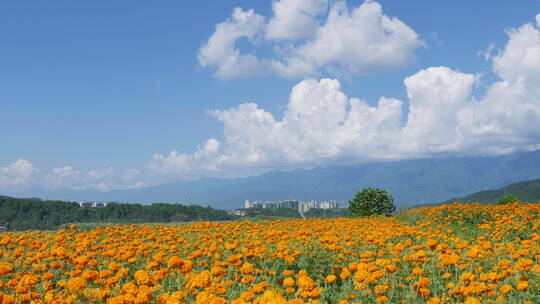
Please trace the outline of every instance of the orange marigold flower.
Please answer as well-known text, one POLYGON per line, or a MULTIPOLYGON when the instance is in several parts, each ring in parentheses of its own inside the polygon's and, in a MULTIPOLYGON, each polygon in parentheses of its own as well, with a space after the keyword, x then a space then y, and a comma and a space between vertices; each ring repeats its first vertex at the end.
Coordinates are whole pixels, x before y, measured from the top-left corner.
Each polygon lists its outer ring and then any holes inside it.
POLYGON ((513 287, 512 286, 508 284, 504 284, 504 285, 499 288, 499 291, 500 289, 501 293, 506 294, 512 291, 513 289, 513 287))
POLYGON ((14 304, 15 302, 15 300, 13 296, 6 294, 1 291, 0 292, 0 303, 5 304, 14 304))
POLYGON ((86 270, 82 275, 84 279, 88 281, 92 281, 96 280, 99 276, 99 273, 97 271, 93 270, 86 270))
POLYGON ((385 270, 389 273, 394 273, 397 269, 398 268, 394 265, 391 264, 387 265, 386 264, 385 270))
POLYGON ((77 278, 70 279, 67 283, 67 287, 71 292, 75 292, 79 291, 81 292, 86 288, 87 284, 86 280, 85 279, 80 277, 75 277, 77 278))
POLYGON ((517 290, 522 291, 526 290, 529 286, 529 283, 526 281, 521 281, 517 284, 516 288, 517 290))
POLYGON ((284 270, 282 273, 283 276, 292 276, 294 272, 290 270, 284 270))
POLYGON ((211 268, 211 274, 215 276, 219 276, 223 275, 226 271, 225 269, 217 266, 215 266, 211 268))
POLYGON ((209 271, 207 270, 204 271, 196 275, 195 278, 193 278, 191 282, 195 288, 205 288, 210 286, 211 284, 211 275, 209 271))
POLYGON ((419 276, 424 274, 424 270, 421 268, 416 267, 416 268, 413 269, 412 272, 414 275, 418 275, 419 276))
POLYGON ((240 298, 247 302, 250 301, 251 301, 256 298, 256 295, 254 293, 250 292, 243 292, 240 294, 240 298))
POLYGON ((482 302, 476 298, 472 297, 468 297, 465 301, 464 304, 482 304, 482 302))
POLYGON ((137 270, 134 275, 135 280, 137 284, 142 285, 148 285, 153 283, 153 280, 151 276, 144 270, 137 270))
POLYGON ((422 297, 427 297, 431 294, 430 293, 429 289, 428 289, 424 287, 423 287, 418 290, 418 294, 422 297))
POLYGON ((427 304, 439 304, 441 303, 441 299, 437 297, 433 297, 429 299, 426 303, 427 304))
POLYGON ((13 267, 12 267, 6 262, 5 262, 0 265, 0 275, 4 275, 9 273, 13 271, 13 267))
POLYGON ((533 266, 534 265, 534 261, 530 259, 525 259, 523 258, 518 260, 515 266, 515 269, 521 272, 529 271, 533 266))
POLYGON ((289 287, 291 287, 295 286, 295 281, 294 279, 290 277, 286 277, 283 281, 283 285, 289 287))
POLYGON ((332 274, 332 275, 325 276, 327 277, 325 278, 327 283, 335 283, 337 281, 337 277, 336 276, 332 274))
POLYGON ((340 274, 340 278, 343 279, 347 279, 351 277, 351 274, 348 269, 344 267, 341 272, 340 274))
POLYGON ((138 289, 136 285, 131 282, 129 282, 122 286, 122 292, 126 294, 130 294, 135 295, 138 291, 138 289))
POLYGON ((245 262, 240 269, 240 272, 243 274, 250 274, 254 273, 255 269, 254 270, 254 265, 248 262, 245 262))

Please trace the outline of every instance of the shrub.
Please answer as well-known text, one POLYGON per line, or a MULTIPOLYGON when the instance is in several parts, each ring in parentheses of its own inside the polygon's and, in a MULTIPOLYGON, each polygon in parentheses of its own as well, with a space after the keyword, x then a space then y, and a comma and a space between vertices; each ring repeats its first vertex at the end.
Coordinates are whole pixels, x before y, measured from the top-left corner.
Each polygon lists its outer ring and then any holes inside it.
POLYGON ((511 194, 507 194, 498 200, 497 203, 498 205, 502 205, 512 203, 518 201, 517 197, 511 194))
POLYGON ((393 203, 393 199, 388 190, 380 188, 367 188, 357 192, 353 200, 349 201, 349 207, 350 215, 354 217, 376 215, 383 215, 390 216, 395 212, 395 207, 393 203))

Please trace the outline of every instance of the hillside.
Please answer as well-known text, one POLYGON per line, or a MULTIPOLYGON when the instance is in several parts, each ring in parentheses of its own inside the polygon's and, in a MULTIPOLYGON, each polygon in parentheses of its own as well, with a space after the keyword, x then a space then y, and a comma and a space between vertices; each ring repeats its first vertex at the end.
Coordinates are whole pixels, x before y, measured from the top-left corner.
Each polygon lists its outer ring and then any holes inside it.
POLYGON ((499 189, 476 192, 465 196, 448 200, 447 202, 478 202, 482 203, 495 202, 506 194, 511 194, 518 198, 520 201, 529 202, 540 202, 540 179, 534 179, 536 180, 525 181, 514 183, 499 189))
POLYGON ((495 189, 515 182, 540 178, 540 151, 536 151, 502 156, 480 157, 459 157, 433 158, 362 164, 353 164, 345 166, 332 166, 309 169, 298 169, 290 171, 273 171, 257 176, 232 179, 207 178, 194 181, 168 183, 140 189, 103 192, 92 190, 82 190, 62 189, 54 191, 36 191, 23 194, 24 196, 45 197, 53 199, 74 200, 96 200, 138 203, 167 202, 187 202, 189 197, 192 203, 211 206, 222 209, 233 209, 242 207, 245 200, 277 200, 281 199, 316 200, 337 200, 345 202, 351 199, 356 191, 366 187, 379 186, 390 190, 398 207, 407 207, 415 204, 439 202, 487 189, 495 189))

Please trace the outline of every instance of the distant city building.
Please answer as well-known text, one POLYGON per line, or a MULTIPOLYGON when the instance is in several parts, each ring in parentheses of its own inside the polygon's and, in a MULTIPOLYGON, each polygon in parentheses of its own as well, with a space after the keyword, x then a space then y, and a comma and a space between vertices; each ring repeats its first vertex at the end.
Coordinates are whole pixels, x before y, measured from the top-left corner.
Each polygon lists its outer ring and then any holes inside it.
POLYGON ((324 201, 318 202, 314 200, 307 201, 289 200, 270 201, 266 201, 262 202, 256 201, 245 200, 244 204, 244 208, 248 209, 251 208, 260 208, 264 209, 283 208, 288 208, 296 210, 301 213, 305 213, 312 209, 335 209, 339 208, 339 202, 335 201, 324 201))
POLYGON ((322 209, 335 209, 339 208, 339 203, 336 201, 324 201, 319 203, 319 208, 322 209))
POLYGON ((246 214, 246 212, 241 210, 231 210, 233 211, 228 211, 227 213, 232 215, 245 216, 246 214))
POLYGON ((276 207, 279 208, 283 208, 298 209, 299 207, 300 202, 296 200, 286 200, 282 201, 279 201, 275 203, 276 207))
POLYGON ((82 201, 78 203, 80 207, 87 207, 98 208, 107 206, 108 203, 106 202, 88 201, 82 201))

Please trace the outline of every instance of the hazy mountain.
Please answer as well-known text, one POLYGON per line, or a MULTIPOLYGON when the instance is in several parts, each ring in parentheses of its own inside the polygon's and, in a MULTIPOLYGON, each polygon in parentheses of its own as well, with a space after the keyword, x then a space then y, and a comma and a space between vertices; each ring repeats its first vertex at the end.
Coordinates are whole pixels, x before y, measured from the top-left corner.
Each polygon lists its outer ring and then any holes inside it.
POLYGON ((504 196, 504 195, 511 194, 521 201, 526 202, 540 202, 540 179, 534 179, 536 180, 525 181, 514 183, 499 189, 476 192, 463 197, 449 199, 448 202, 478 202, 482 203, 495 202, 504 196))
POLYGON ((402 207, 420 203, 428 203, 444 201, 452 197, 458 197, 478 191, 498 188, 519 181, 540 178, 540 151, 501 156, 487 157, 435 158, 329 167, 310 169, 300 169, 286 172, 276 171, 252 177, 233 179, 202 179, 197 181, 168 183, 142 189, 102 192, 91 190, 59 190, 51 192, 38 191, 29 195, 53 199, 76 200, 109 200, 146 203, 155 202, 174 202, 187 203, 190 196, 192 203, 227 209, 240 208, 246 199, 254 200, 295 199, 336 200, 349 201, 357 190, 370 186, 381 186, 390 190, 398 206, 402 207))

